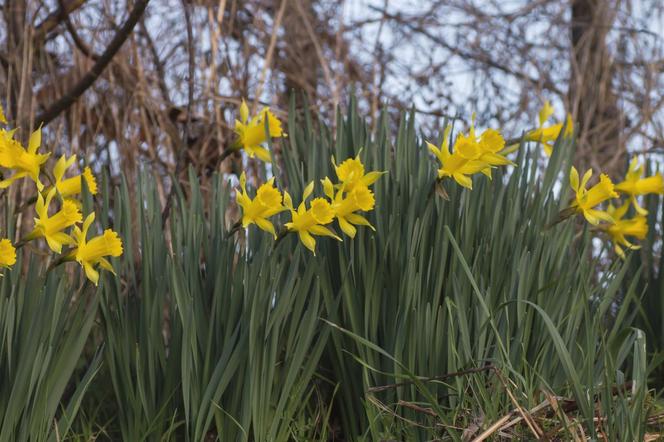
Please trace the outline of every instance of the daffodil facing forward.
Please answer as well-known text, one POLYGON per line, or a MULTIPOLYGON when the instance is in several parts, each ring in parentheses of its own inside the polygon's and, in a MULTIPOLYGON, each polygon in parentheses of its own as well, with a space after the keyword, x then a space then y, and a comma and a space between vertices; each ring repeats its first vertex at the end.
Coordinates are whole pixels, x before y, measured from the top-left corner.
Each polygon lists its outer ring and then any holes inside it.
POLYGON ((94 212, 86 217, 82 230, 77 227, 79 226, 74 227, 75 248, 68 256, 69 259, 75 259, 83 268, 87 278, 98 286, 99 274, 97 267, 99 267, 114 273, 113 267, 106 257, 118 257, 122 255, 123 251, 122 241, 116 232, 110 229, 106 229, 103 234, 87 240, 88 231, 95 218, 94 212))
POLYGON ((285 224, 285 227, 290 231, 297 232, 302 243, 315 254, 315 250, 316 242, 312 235, 332 237, 340 241, 342 240, 325 226, 334 220, 335 213, 330 202, 323 198, 313 198, 308 209, 306 207, 306 201, 313 192, 314 184, 312 181, 304 190, 302 201, 295 211, 290 195, 286 191, 284 194, 284 204, 291 211, 292 221, 285 224))
POLYGON ((9 239, 2 239, 0 242, 0 267, 8 268, 12 266, 16 263, 16 251, 14 247, 9 239))
POLYGON ((648 231, 648 224, 645 216, 638 214, 633 218, 629 219, 623 219, 629 207, 628 202, 620 207, 616 208, 612 205, 609 205, 608 212, 614 220, 614 224, 606 224, 600 225, 600 229, 606 232, 611 238, 614 244, 614 248, 618 256, 624 259, 625 257, 624 247, 631 250, 635 250, 641 247, 632 243, 625 236, 629 236, 642 241, 646 236, 648 231))
POLYGON ((97 194, 97 182, 89 167, 85 167, 83 173, 70 178, 64 178, 66 171, 76 162, 76 155, 72 155, 68 160, 64 155, 56 162, 53 172, 55 183, 55 187, 62 198, 66 199, 79 194, 82 192, 82 184, 84 179, 91 195, 97 194))
POLYGON ((37 152, 41 143, 41 127, 31 134, 27 150, 23 148, 19 142, 13 139, 13 132, 0 131, 0 166, 13 170, 14 174, 8 178, 0 181, 0 188, 8 188, 13 182, 26 176, 30 177, 36 184, 40 192, 44 187, 40 180, 39 176, 42 164, 46 162, 51 154, 38 154, 37 152))
MULTIPOLYGON (((551 156, 554 144, 560 135, 561 131, 563 128, 563 123, 557 123, 550 126, 545 126, 546 121, 553 115, 554 111, 549 101, 546 101, 539 113, 538 118, 538 128, 526 133, 524 139, 527 141, 533 141, 542 143, 545 152, 547 156, 551 156)), ((568 137, 572 135, 574 130, 572 118, 570 114, 567 115, 563 136, 568 137)))
POLYGON ((455 142, 454 149, 455 151, 459 150, 462 154, 470 160, 486 164, 487 166, 481 171, 491 178, 490 167, 494 166, 517 165, 499 153, 505 148, 505 141, 499 131, 490 128, 483 131, 480 136, 476 136, 475 123, 475 115, 473 115, 470 128, 468 135, 459 134, 455 142))
POLYGON ((430 142, 426 142, 429 150, 439 160, 441 167, 437 170, 438 178, 441 179, 448 177, 452 178, 460 185, 472 190, 472 179, 470 176, 486 167, 486 165, 479 163, 470 163, 468 156, 473 153, 466 153, 463 149, 465 145, 461 145, 462 150, 456 150, 452 155, 449 150, 449 137, 452 127, 447 125, 444 132, 443 141, 440 148, 437 147, 430 142))
POLYGON ((631 162, 624 181, 620 182, 615 187, 618 192, 628 195, 636 211, 642 215, 647 215, 648 211, 640 206, 636 197, 640 195, 644 195, 653 193, 658 194, 664 194, 664 179, 659 172, 652 176, 643 178, 644 172, 643 166, 639 164, 636 157, 631 162))
POLYGON ((337 186, 340 189, 346 192, 351 192, 356 186, 365 187, 369 187, 379 179, 386 172, 378 171, 372 171, 365 174, 365 165, 360 161, 359 154, 354 158, 348 158, 338 165, 335 162, 334 156, 332 159, 332 163, 339 182, 337 186))
POLYGON ((337 191, 335 196, 334 188, 330 179, 326 177, 322 182, 326 196, 332 200, 332 208, 342 231, 350 237, 354 238, 357 231, 355 225, 363 225, 375 230, 368 220, 355 212, 362 211, 372 211, 375 205, 375 199, 373 194, 367 186, 354 186, 352 190, 344 195, 342 190, 337 191))
POLYGON ((62 245, 70 245, 74 243, 73 238, 64 231, 70 227, 82 221, 82 215, 76 203, 69 200, 64 200, 60 210, 51 216, 49 216, 49 207, 56 193, 56 189, 52 189, 45 198, 38 192, 35 207, 38 216, 35 219, 35 226, 32 232, 22 239, 24 242, 43 237, 47 242, 50 249, 57 253, 61 253, 62 245))
POLYGON ((613 223, 613 219, 611 215, 605 211, 597 209, 600 204, 613 198, 617 198, 618 194, 615 192, 614 185, 608 176, 604 174, 600 174, 600 182, 591 188, 586 190, 587 183, 592 176, 592 169, 587 170, 580 182, 579 175, 575 167, 572 167, 570 173, 570 184, 575 193, 575 198, 570 207, 574 211, 582 214, 588 222, 594 225, 598 225, 602 221, 613 223))
POLYGON ((255 156, 265 162, 271 162, 271 157, 269 151, 261 145, 268 140, 268 135, 272 138, 276 138, 285 136, 280 122, 268 107, 264 107, 258 115, 249 120, 249 108, 243 99, 240 109, 240 120, 235 120, 235 132, 238 136, 238 147, 246 151, 251 158, 255 156), (266 120, 268 128, 266 130, 266 120))
POLYGON ((272 178, 258 188, 255 199, 251 199, 246 190, 246 176, 244 172, 240 175, 240 181, 241 191, 237 189, 237 202, 242 209, 243 213, 241 224, 243 228, 247 228, 251 224, 256 224, 259 228, 272 234, 276 240, 277 236, 273 223, 267 219, 286 209, 282 204, 283 198, 281 193, 274 185, 274 178, 272 178))

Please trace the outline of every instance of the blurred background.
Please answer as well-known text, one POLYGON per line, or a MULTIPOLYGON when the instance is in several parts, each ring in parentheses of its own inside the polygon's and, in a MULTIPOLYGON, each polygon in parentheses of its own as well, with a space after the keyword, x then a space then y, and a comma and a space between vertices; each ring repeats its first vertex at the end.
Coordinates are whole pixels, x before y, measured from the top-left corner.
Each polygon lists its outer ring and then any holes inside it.
POLYGON ((47 141, 67 152, 76 153, 98 168, 105 167, 116 177, 145 163, 164 178, 192 166, 203 176, 234 167, 231 160, 222 165, 219 157, 232 141, 232 127, 241 98, 246 97, 252 109, 268 104, 283 119, 293 91, 298 107, 307 106, 328 123, 335 125, 335 107, 345 107, 353 93, 362 112, 374 122, 384 106, 392 117, 413 108, 426 137, 438 139, 444 118, 459 119, 466 126, 474 111, 481 126, 496 125, 510 138, 537 124, 537 112, 547 98, 553 103, 558 120, 571 111, 579 136, 576 163, 581 167, 598 167, 615 177, 624 171, 627 151, 649 155, 664 150, 664 14, 664 2, 657 0, 214 0, 5 0, 1 8, 0 92, 9 116, 20 128, 19 137, 26 139, 29 129, 45 123, 47 141))

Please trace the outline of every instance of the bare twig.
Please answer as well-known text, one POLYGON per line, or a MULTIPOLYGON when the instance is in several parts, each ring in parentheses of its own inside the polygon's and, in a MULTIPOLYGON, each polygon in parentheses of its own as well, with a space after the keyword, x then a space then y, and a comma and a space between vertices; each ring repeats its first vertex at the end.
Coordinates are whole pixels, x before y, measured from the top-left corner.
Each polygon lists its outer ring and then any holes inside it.
POLYGON ((150 0, 138 0, 135 4, 125 23, 115 34, 109 45, 96 62, 94 66, 70 90, 43 112, 36 117, 34 125, 37 127, 41 125, 46 125, 66 110, 94 83, 122 46, 129 36, 148 4, 150 0))
POLYGON ((99 55, 95 54, 80 37, 77 32, 70 19, 69 15, 69 11, 64 3, 64 0, 58 0, 62 17, 61 17, 64 23, 66 28, 70 35, 76 47, 86 56, 96 61, 100 59, 99 55))
POLYGON ((303 8, 300 0, 294 0, 299 14, 303 22, 308 35, 312 42, 323 71, 324 77, 330 91, 333 95, 333 106, 332 111, 334 111, 338 103, 338 97, 334 96, 335 88, 331 73, 323 51, 309 18, 303 8))
POLYGON ((49 15, 34 28, 33 40, 36 46, 40 46, 41 41, 45 39, 47 34, 52 31, 58 26, 65 16, 65 15, 70 13, 81 7, 85 4, 86 0, 66 0, 61 2, 58 10, 49 15))
POLYGON ((270 69, 278 33, 280 27, 288 0, 282 0, 274 22, 269 44, 265 58, 265 62, 261 71, 259 83, 256 89, 255 96, 252 106, 252 110, 255 110, 265 84, 268 70, 270 69))

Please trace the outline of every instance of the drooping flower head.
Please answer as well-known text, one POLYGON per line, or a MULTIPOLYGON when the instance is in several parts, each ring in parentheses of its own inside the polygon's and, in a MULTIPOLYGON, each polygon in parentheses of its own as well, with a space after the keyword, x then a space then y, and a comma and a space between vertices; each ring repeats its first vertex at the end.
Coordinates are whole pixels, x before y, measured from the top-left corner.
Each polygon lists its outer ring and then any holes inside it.
POLYGON ((62 245, 70 245, 74 243, 73 238, 64 231, 68 228, 82 221, 82 215, 76 203, 69 200, 64 200, 59 211, 49 217, 49 208, 53 199, 56 194, 56 190, 52 189, 45 198, 38 192, 35 207, 37 216, 34 220, 35 224, 34 230, 23 239, 26 240, 31 240, 42 237, 46 240, 51 250, 57 253, 61 253, 62 245))
POLYGON ((641 247, 632 243, 625 238, 628 236, 641 240, 645 239, 648 231, 648 224, 645 216, 638 214, 633 218, 629 219, 623 219, 629 207, 629 202, 620 207, 616 208, 612 205, 609 205, 608 210, 609 215, 613 218, 614 223, 601 225, 600 228, 608 234, 613 242, 615 251, 621 258, 625 259, 625 253, 622 247, 633 250, 639 249, 641 247))
POLYGON ((295 211, 291 197, 288 192, 284 192, 284 203, 291 213, 292 221, 285 224, 285 227, 290 231, 297 232, 302 243, 315 254, 315 248, 316 242, 312 235, 325 236, 329 236, 341 241, 337 235, 325 226, 333 221, 335 213, 330 202, 323 198, 315 198, 311 201, 309 209, 306 206, 306 201, 313 192, 314 187, 314 183, 310 182, 306 187, 303 193, 302 201, 295 211))
POLYGON ((255 116, 249 121, 249 108, 243 99, 240 109, 240 120, 235 120, 235 132, 238 136, 238 142, 241 148, 244 149, 251 158, 255 156, 265 162, 271 162, 271 157, 269 151, 261 145, 266 142, 268 137, 276 138, 285 136, 280 122, 267 106, 265 107, 255 116), (266 122, 267 121, 268 128, 266 131, 266 122))
POLYGON ((53 172, 56 188, 61 197, 68 198, 80 194, 82 191, 82 183, 84 179, 91 195, 97 194, 97 182, 89 167, 85 167, 83 173, 70 178, 64 178, 66 171, 76 162, 76 155, 72 155, 68 160, 64 155, 56 162, 53 172))
POLYGON ((86 217, 82 230, 77 227, 79 226, 74 227, 74 235, 76 248, 70 254, 83 268, 88 279, 97 285, 99 278, 99 273, 96 267, 100 267, 109 271, 115 273, 111 264, 105 257, 118 257, 122 255, 123 251, 122 241, 117 233, 111 229, 107 229, 100 235, 87 240, 88 231, 95 218, 94 212, 86 217))
POLYGON ((636 197, 640 195, 644 195, 653 193, 658 194, 664 194, 664 179, 659 172, 652 176, 643 178, 644 172, 644 167, 640 165, 636 157, 630 163, 628 171, 624 180, 614 186, 618 192, 628 195, 636 211, 642 215, 647 215, 648 211, 639 205, 636 197))
POLYGON ((18 141, 14 140, 13 135, 14 131, 7 132, 0 129, 0 166, 6 168, 13 170, 14 174, 10 177, 0 181, 0 188, 8 188, 13 182, 26 176, 30 177, 36 184, 40 192, 44 187, 40 180, 39 176, 42 164, 46 162, 51 154, 38 154, 37 152, 41 143, 41 127, 30 135, 28 149, 24 149, 18 141))
MULTIPOLYGON (((527 141, 533 141, 542 143, 544 149, 547 156, 551 156, 553 147, 555 142, 558 138, 563 128, 563 123, 557 123, 550 126, 544 126, 547 120, 553 115, 554 111, 548 99, 544 104, 538 115, 538 128, 526 133, 524 139, 527 141)), ((568 113, 566 118, 565 129, 563 136, 568 137, 572 135, 574 130, 573 122, 570 114, 568 113)))
POLYGON ((606 201, 619 196, 614 189, 614 185, 608 176, 604 174, 600 174, 600 182, 591 188, 586 190, 587 183, 592 176, 592 169, 587 170, 580 182, 578 172, 575 167, 572 167, 570 173, 570 184, 576 195, 571 207, 584 216, 588 222, 594 225, 598 225, 600 221, 605 221, 613 224, 613 218, 605 211, 596 209, 597 206, 606 201))
POLYGON ((362 211, 372 211, 375 205, 375 199, 373 194, 367 186, 354 186, 352 190, 345 194, 342 190, 338 190, 335 195, 334 186, 327 176, 322 182, 325 194, 332 202, 332 208, 342 231, 352 238, 356 235, 357 230, 354 225, 363 225, 375 230, 368 220, 355 212, 362 211))
POLYGON ((14 247, 9 239, 2 239, 0 242, 0 267, 8 268, 12 266, 16 263, 16 251, 14 247))
POLYGON ((252 224, 256 224, 259 228, 272 234, 276 240, 277 235, 272 222, 267 219, 286 209, 282 204, 283 198, 281 193, 274 185, 274 178, 272 178, 258 188, 255 199, 251 199, 248 195, 246 188, 246 176, 244 172, 240 175, 240 183, 241 189, 236 190, 236 195, 237 201, 243 212, 242 223, 243 229, 252 224))

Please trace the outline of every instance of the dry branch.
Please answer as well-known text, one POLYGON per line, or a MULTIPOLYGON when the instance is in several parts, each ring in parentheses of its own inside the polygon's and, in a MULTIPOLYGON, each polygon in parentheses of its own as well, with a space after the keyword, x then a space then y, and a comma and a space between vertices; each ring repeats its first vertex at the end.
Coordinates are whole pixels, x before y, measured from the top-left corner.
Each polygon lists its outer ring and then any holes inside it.
POLYGON ((48 108, 36 117, 35 126, 46 125, 66 110, 94 83, 114 57, 131 33, 133 29, 147 7, 149 0, 138 0, 134 6, 126 21, 123 25, 116 33, 106 49, 101 55, 89 72, 84 75, 76 85, 48 108))

